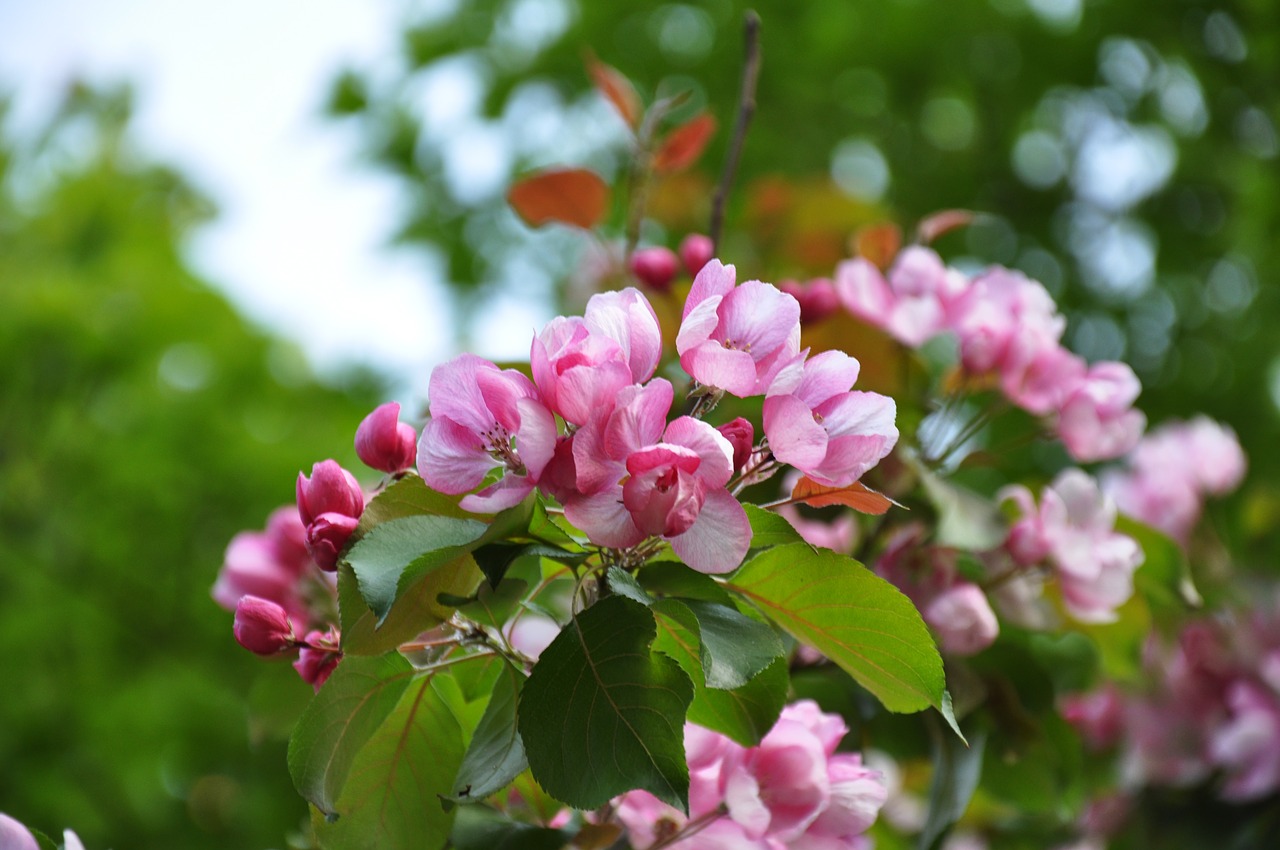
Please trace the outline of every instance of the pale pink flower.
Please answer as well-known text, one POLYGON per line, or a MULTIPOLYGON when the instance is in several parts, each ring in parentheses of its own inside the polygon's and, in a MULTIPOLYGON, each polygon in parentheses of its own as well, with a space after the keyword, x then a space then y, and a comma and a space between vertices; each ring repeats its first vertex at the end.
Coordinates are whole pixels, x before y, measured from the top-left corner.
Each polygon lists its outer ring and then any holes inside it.
POLYGON ((1276 695, 1247 680, 1238 680, 1231 685, 1226 694, 1226 703, 1231 716, 1210 734, 1209 757, 1225 774, 1221 794, 1224 799, 1236 802, 1257 800, 1272 793, 1280 787, 1280 702, 1276 695))
POLYGON ((6 814, 0 813, 0 850, 40 850, 36 840, 30 831, 20 822, 6 814))
POLYGON ((489 361, 465 353, 433 369, 429 384, 430 414, 418 446, 417 466, 426 484, 441 493, 462 494, 479 487, 494 467, 503 468, 503 477, 496 483, 463 499, 460 504, 464 510, 489 514, 517 504, 529 493, 555 451, 557 431, 555 417, 542 401, 532 382, 516 370, 501 370, 489 361))
POLYGON ((841 351, 831 350, 806 359, 803 353, 783 367, 771 384, 763 408, 763 424, 770 448, 777 459, 798 469, 820 483, 838 487, 852 484, 890 452, 897 443, 896 405, 890 398, 871 392, 849 391, 859 373, 859 362, 841 351))
POLYGON ((1191 461, 1195 478, 1205 492, 1214 495, 1225 495, 1238 487, 1244 476, 1247 464, 1243 451, 1233 430, 1204 416, 1199 416, 1186 423, 1187 456, 1191 461))
POLYGON ((507 639, 514 648, 529 658, 537 660, 541 654, 560 632, 560 625, 549 617, 525 611, 518 618, 508 625, 506 632, 507 639))
POLYGON ((698 273, 685 304, 676 344, 682 368, 703 386, 718 388, 741 398, 763 393, 781 365, 799 354, 800 307, 794 298, 765 283, 751 280, 735 287, 735 268, 711 259, 698 273))
POLYGON ((757 746, 725 759, 722 777, 725 801, 729 816, 741 826, 749 838, 758 839, 767 837, 786 842, 799 837, 828 806, 831 798, 831 781, 827 767, 828 757, 821 740, 803 724, 787 718, 785 714, 757 746))
POLYGON ((399 421, 400 404, 393 402, 388 402, 376 407, 360 424, 355 435, 355 449, 360 460, 371 468, 390 473, 396 473, 414 467, 416 454, 417 434, 411 425, 399 421))
POLYGON ((1056 347, 1065 327, 1065 319, 1058 314, 1052 298, 1041 284, 1026 277, 1019 272, 996 266, 977 275, 953 303, 949 323, 958 338, 962 365, 971 372, 980 373, 1018 367, 1031 361, 1039 351, 1056 347))
POLYGON ((843 262, 836 267, 834 286, 841 301, 851 313, 876 326, 884 329, 905 345, 916 348, 946 328, 952 306, 968 284, 962 273, 946 267, 935 252, 922 246, 910 246, 899 254, 886 279, 874 265, 861 257, 843 262))
POLYGON ((888 790, 880 773, 863 765, 859 754, 838 754, 829 758, 827 766, 830 785, 830 797, 828 805, 802 834, 787 844, 788 850, 843 850, 856 846, 862 835, 875 821, 888 796, 888 790))
POLYGON ((1072 457, 1078 461, 1087 462, 1111 459, 1123 455, 1136 445, 1145 427, 1146 420, 1142 412, 1131 407, 1141 390, 1140 382, 1129 366, 1118 362, 1095 363, 1076 387, 1066 398, 1058 412, 1057 432, 1072 457))
POLYGON ((997 619, 983 591, 972 582, 959 581, 932 598, 922 611, 923 618, 938 636, 940 649, 948 654, 962 656, 973 655, 985 649, 993 643, 999 632, 997 619))
POLYGON ((1046 415, 1057 410, 1084 378, 1088 367, 1083 359, 1055 344, 1030 350, 1017 357, 1007 358, 1000 370, 1001 387, 1005 395, 1020 408, 1036 415, 1046 415))

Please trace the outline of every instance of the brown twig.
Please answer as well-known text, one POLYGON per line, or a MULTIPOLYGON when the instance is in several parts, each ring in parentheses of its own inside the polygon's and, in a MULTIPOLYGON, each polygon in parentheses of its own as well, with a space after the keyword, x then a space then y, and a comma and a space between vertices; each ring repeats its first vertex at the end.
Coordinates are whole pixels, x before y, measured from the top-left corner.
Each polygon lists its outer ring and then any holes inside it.
POLYGON ((731 140, 720 182, 713 197, 709 234, 714 248, 718 248, 723 223, 724 209, 728 194, 734 179, 745 137, 756 107, 756 90, 761 61, 759 46, 760 17, 754 10, 748 10, 744 17, 745 57, 741 91, 734 134, 731 140))

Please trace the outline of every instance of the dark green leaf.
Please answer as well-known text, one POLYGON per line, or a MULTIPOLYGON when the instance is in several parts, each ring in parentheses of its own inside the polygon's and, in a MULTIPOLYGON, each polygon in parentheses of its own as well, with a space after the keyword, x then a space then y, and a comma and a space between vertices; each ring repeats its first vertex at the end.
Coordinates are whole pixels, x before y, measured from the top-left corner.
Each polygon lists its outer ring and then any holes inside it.
POLYGON ((591 809, 626 791, 640 788, 683 810, 687 807, 688 775, 683 746, 683 723, 694 690, 688 678, 671 658, 649 650, 657 632, 653 616, 643 605, 615 595, 602 600, 574 618, 543 653, 524 687, 519 706, 519 727, 533 775, 549 794, 576 808, 591 809))
POLYGON ((42 832, 33 828, 27 828, 35 839, 39 850, 59 850, 60 845, 54 841, 42 832))
POLYGON ((473 596, 465 598, 457 597, 456 607, 473 620, 489 626, 501 627, 510 617, 519 606, 529 586, 527 581, 518 578, 506 577, 494 589, 486 582, 481 583, 477 591, 473 596))
POLYGON ((748 503, 743 505, 752 528, 751 549, 759 549, 779 545, 806 542, 789 521, 775 512, 762 509, 755 505, 748 503))
POLYGON ((639 573, 637 579, 643 588, 657 598, 672 596, 704 600, 732 605, 732 597, 719 583, 706 574, 698 572, 679 562, 648 563, 639 573))
POLYGON ((512 819, 490 808, 478 805, 461 807, 458 811, 450 838, 451 846, 454 850, 561 850, 571 838, 560 830, 536 827, 512 819))
POLYGON ((496 588, 513 562, 524 552, 525 546, 521 544, 505 543, 493 543, 477 548, 473 553, 476 563, 484 575, 490 587, 496 588))
POLYGON ((961 737, 942 734, 934 724, 933 773, 929 796, 928 815, 917 845, 922 850, 935 850, 952 826, 964 813, 981 777, 986 736, 985 729, 970 733, 970 744, 966 747, 961 737))
POLYGON ((300 794, 326 814, 334 811, 358 755, 394 710, 409 684, 413 673, 411 665, 399 655, 391 654, 374 658, 345 657, 300 717, 290 741, 288 753, 289 771, 300 794))
POLYGON ((423 575, 402 594, 381 624, 365 602, 359 591, 358 581, 348 565, 340 566, 338 586, 340 621, 342 625, 342 648, 345 653, 359 655, 380 655, 392 650, 449 617, 454 608, 439 601, 441 595, 470 598, 482 578, 470 555, 464 555, 430 573, 423 575))
POLYGON ((443 808, 439 798, 449 792, 463 755, 462 733, 452 713, 435 692, 431 678, 421 678, 406 689, 398 704, 357 756, 351 768, 350 777, 335 807, 337 818, 327 818, 316 826, 321 847, 339 850, 436 850, 446 845, 454 813, 443 808))
POLYGON ((826 550, 815 551, 799 543, 770 549, 750 560, 730 582, 729 587, 757 606, 770 619, 802 643, 819 650, 879 698, 890 711, 911 712, 931 706, 943 709, 945 684, 941 658, 917 610, 901 592, 851 558, 826 550))
POLYGON ((777 633, 768 625, 748 617, 736 609, 722 604, 693 599, 668 599, 657 603, 658 610, 696 631, 700 645, 700 657, 707 687, 719 689, 739 688, 785 653, 777 633))
POLYGON ((516 707, 519 693, 524 681, 524 675, 509 664, 504 664, 494 685, 492 696, 476 729, 453 784, 450 799, 462 802, 478 802, 506 787, 528 767, 522 742, 516 726, 516 707))
POLYGON ((632 600, 646 606, 651 606, 655 601, 637 581, 633 576, 620 568, 612 565, 607 571, 607 580, 609 588, 616 594, 632 600))

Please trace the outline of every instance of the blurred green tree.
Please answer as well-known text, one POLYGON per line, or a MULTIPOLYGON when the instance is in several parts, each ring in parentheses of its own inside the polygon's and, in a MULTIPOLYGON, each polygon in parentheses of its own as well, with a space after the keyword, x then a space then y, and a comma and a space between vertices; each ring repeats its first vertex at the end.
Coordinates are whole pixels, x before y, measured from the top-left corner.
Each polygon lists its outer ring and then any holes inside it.
POLYGON ((0 395, 0 638, 5 693, 0 702, 0 809, 52 835, 73 827, 89 847, 172 848, 280 847, 307 815, 284 770, 284 743, 293 715, 311 692, 285 665, 264 665, 233 642, 230 615, 213 605, 208 593, 228 539, 239 529, 261 527, 269 510, 291 499, 296 472, 346 446, 341 462, 353 464, 352 433, 378 392, 371 378, 354 376, 346 391, 321 388, 309 375, 299 353, 250 325, 185 266, 179 248, 184 233, 213 213, 209 203, 174 171, 141 162, 128 144, 129 93, 76 86, 43 132, 20 139, 11 131, 0 135, 0 360, 6 364, 0 395))

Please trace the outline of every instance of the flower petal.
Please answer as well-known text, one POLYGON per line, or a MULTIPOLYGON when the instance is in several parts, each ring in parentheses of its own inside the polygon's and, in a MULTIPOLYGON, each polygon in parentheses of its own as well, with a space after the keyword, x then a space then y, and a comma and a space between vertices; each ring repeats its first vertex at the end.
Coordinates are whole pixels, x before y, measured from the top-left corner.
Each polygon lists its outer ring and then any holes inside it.
POLYGON ((738 567, 750 547, 751 527, 742 505, 725 489, 716 489, 706 493, 702 509, 696 522, 683 534, 670 538, 672 549, 688 566, 703 573, 717 574, 730 572, 738 567))

